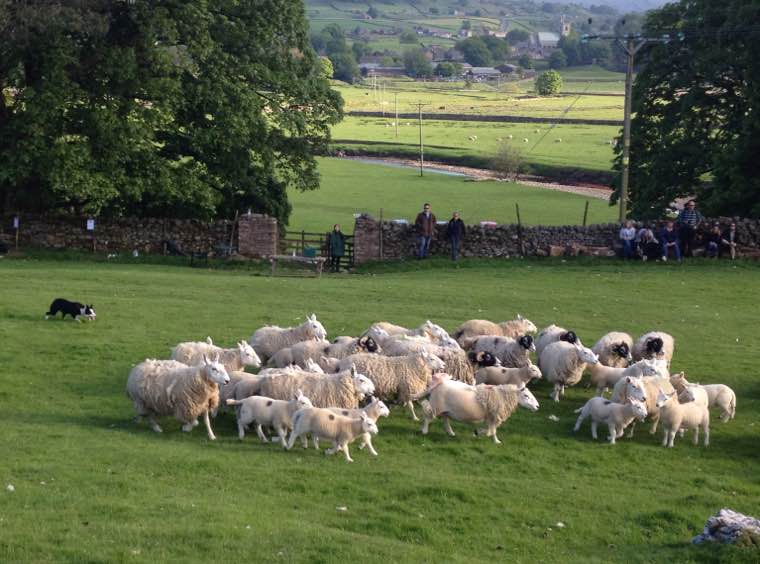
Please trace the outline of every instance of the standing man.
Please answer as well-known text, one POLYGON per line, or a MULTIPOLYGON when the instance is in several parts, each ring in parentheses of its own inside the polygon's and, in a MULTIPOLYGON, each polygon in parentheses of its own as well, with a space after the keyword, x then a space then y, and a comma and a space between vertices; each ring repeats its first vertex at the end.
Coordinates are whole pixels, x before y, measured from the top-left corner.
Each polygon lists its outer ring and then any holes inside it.
POLYGON ((463 221, 461 220, 459 212, 454 211, 452 217, 447 226, 447 238, 449 239, 451 246, 451 257, 452 261, 457 261, 458 259, 460 245, 465 233, 465 227, 463 221))
POLYGON ((700 224, 704 220, 700 212, 696 210, 696 204, 695 200, 689 200, 686 205, 681 211, 678 216, 679 233, 681 244, 681 250, 683 255, 689 257, 693 257, 693 251, 697 230, 700 224))
POLYGON ((425 203, 423 207, 423 211, 418 214, 415 221, 415 225, 418 235, 418 259, 422 259, 427 258, 431 239, 433 234, 436 222, 436 217, 431 212, 431 207, 429 203, 425 203))
POLYGON ((345 255, 345 236, 341 231, 340 224, 335 224, 332 230, 328 236, 328 248, 330 260, 330 267, 332 272, 339 272, 339 265, 341 257, 345 255))

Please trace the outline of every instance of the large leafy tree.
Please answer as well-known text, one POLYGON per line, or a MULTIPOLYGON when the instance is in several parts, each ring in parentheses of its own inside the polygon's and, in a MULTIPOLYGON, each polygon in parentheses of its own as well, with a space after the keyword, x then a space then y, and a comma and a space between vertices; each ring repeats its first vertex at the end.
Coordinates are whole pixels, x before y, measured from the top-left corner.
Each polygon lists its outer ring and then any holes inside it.
MULTIPOLYGON (((629 198, 633 215, 643 217, 657 216, 675 198, 697 194, 704 210, 712 214, 760 216, 760 59, 756 56, 760 49, 760 4, 751 0, 728 0, 718 3, 707 0, 682 0, 650 13, 645 23, 645 34, 660 36, 666 33, 674 39, 668 43, 658 43, 645 52, 634 87, 629 198)), ((619 154, 615 165, 620 168, 622 158, 619 154)))
POLYGON ((235 210, 252 208, 286 221, 290 210, 286 188, 310 189, 319 186, 314 154, 329 140, 329 126, 340 118, 341 98, 332 91, 309 44, 302 2, 269 0, 159 0, 149 1, 81 0, 0 0, 0 179, 0 203, 6 208, 41 211, 64 210, 79 213, 136 214, 207 217, 230 216, 235 210))

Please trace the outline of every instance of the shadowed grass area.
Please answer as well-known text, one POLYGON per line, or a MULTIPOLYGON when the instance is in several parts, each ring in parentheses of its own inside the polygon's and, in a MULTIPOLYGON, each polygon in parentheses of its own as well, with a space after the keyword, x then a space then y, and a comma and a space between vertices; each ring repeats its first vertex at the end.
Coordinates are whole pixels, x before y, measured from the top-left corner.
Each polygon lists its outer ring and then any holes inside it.
POLYGON ((457 270, 444 260, 364 266, 356 275, 304 280, 251 276, 249 272, 193 269, 170 266, 2 259, 0 267, 4 298, 0 304, 0 401, 0 525, 0 562, 57 561, 203 562, 227 560, 328 562, 367 561, 491 562, 498 560, 562 562, 755 562, 757 552, 729 547, 689 545, 709 515, 726 506, 751 514, 760 506, 757 445, 760 410, 754 304, 760 287, 760 268, 754 263, 629 264, 613 261, 463 261, 457 270), (176 342, 213 336, 215 342, 231 344, 265 323, 295 325, 314 310, 331 335, 357 334, 374 321, 384 319, 414 327, 429 317, 452 331, 464 319, 479 317, 500 320, 521 312, 541 327, 554 322, 577 331, 588 344, 612 328, 638 334, 653 328, 669 331, 677 338, 673 370, 686 370, 692 381, 729 383, 738 393, 737 419, 724 425, 714 421, 708 450, 677 439, 675 449, 665 449, 640 426, 636 438, 612 447, 591 441, 587 425, 576 437, 570 433, 577 409, 591 392, 576 386, 558 406, 547 401, 548 385, 537 385, 540 412, 518 411, 500 430, 501 446, 471 435, 471 425, 454 424, 457 437, 447 437, 437 421, 426 438, 400 408, 380 424, 376 459, 353 447, 354 464, 299 449, 289 453, 249 436, 239 443, 231 416, 220 416, 214 424, 219 441, 209 442, 200 428, 186 435, 168 418, 161 436, 129 421, 134 413, 123 391, 130 367, 146 357, 165 357, 176 342), (42 320, 42 314, 57 295, 95 303, 99 318, 94 324, 42 320))

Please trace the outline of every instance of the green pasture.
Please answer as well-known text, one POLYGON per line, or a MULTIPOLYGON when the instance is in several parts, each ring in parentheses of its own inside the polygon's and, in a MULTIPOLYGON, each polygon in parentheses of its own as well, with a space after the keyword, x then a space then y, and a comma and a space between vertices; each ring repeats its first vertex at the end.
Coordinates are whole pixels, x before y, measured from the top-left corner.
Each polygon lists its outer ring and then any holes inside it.
POLYGON ((430 202, 438 220, 449 220, 452 210, 459 210, 467 225, 474 225, 485 219, 504 223, 516 223, 515 203, 519 203, 522 222, 529 225, 581 224, 586 201, 589 202, 588 223, 603 223, 615 221, 616 211, 602 200, 507 182, 487 181, 472 182, 464 178, 426 171, 421 178, 417 169, 403 168, 338 159, 324 158, 319 161, 321 184, 318 190, 306 192, 291 191, 288 195, 293 207, 288 229, 312 232, 326 232, 337 222, 345 232, 352 232, 355 213, 368 213, 377 218, 382 207, 384 219, 404 218, 412 222, 425 201, 430 202))
MULTIPOLYGON (((610 171, 614 147, 609 143, 619 134, 619 128, 614 126, 566 125, 533 124, 426 120, 423 126, 425 153, 432 159, 463 160, 477 166, 488 166, 501 140, 515 144, 522 150, 528 163, 571 169, 584 169, 598 171, 610 171)), ((419 131, 417 120, 400 120, 397 138, 393 117, 371 118, 347 117, 332 128, 333 146, 351 148, 377 154, 402 154, 408 156, 418 155, 419 131)))
POLYGON ((362 268, 359 274, 312 279, 259 277, 244 271, 225 272, 181 267, 12 259, 0 259, 3 299, 0 303, 2 429, 0 442, 0 562, 386 562, 757 562, 757 549, 689 544, 710 516, 723 506, 756 515, 760 504, 760 462, 757 451, 760 408, 756 370, 760 357, 752 336, 756 328, 755 302, 760 288, 760 271, 755 263, 632 264, 613 261, 463 261, 456 270, 445 259, 362 268), (147 357, 166 357, 176 342, 212 336, 217 343, 230 344, 265 324, 295 325, 315 311, 330 335, 357 334, 375 320, 389 320, 412 327, 429 318, 451 330, 468 317, 506 319, 521 311, 540 327, 554 322, 573 329, 589 344, 611 329, 638 334, 654 328, 670 331, 677 341, 673 370, 685 370, 692 381, 729 383, 738 395, 737 418, 726 425, 714 420, 708 449, 678 438, 674 449, 665 449, 640 425, 635 436, 612 447, 590 439, 588 424, 573 436, 574 412, 592 393, 579 385, 559 404, 548 402, 549 387, 542 383, 533 389, 542 406, 536 414, 520 409, 499 430, 502 446, 472 435, 472 426, 454 423, 457 437, 448 437, 436 421, 427 437, 399 406, 379 424, 376 459, 352 446, 353 463, 298 448, 289 453, 250 434, 240 443, 231 416, 222 414, 213 424, 218 440, 210 443, 201 428, 183 434, 174 420, 165 418, 161 435, 131 421, 133 410, 123 391, 131 366, 147 357), (41 318, 51 300, 60 295, 95 303, 99 318, 91 324, 41 318))

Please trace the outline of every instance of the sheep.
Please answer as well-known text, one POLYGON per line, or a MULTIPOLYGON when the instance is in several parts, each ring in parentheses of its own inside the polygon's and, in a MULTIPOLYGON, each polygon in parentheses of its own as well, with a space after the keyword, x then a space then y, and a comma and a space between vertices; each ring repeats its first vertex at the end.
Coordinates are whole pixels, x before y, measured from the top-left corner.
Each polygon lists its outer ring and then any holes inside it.
MULTIPOLYGON (((708 407, 719 407, 721 411, 720 420, 725 423, 734 418, 736 405, 736 397, 735 393, 730 387, 723 384, 714 384, 698 385, 707 395, 707 403, 708 407)), ((686 379, 684 373, 682 372, 671 377, 670 382, 680 394, 680 385, 688 386, 691 385, 686 379)))
POLYGON ((373 382, 375 386, 375 395, 384 401, 396 400, 408 408, 414 421, 418 420, 411 398, 414 394, 424 390, 431 380, 432 374, 444 370, 445 364, 441 359, 426 351, 422 351, 411 355, 399 357, 387 357, 371 354, 363 353, 352 355, 342 360, 339 365, 340 369, 353 365, 373 382))
POLYGON ((281 444, 286 447, 287 432, 292 428, 292 418, 295 412, 301 409, 314 407, 308 397, 304 396, 301 390, 297 390, 295 398, 289 401, 277 400, 262 396, 253 396, 240 400, 228 399, 226 404, 230 406, 240 406, 237 412, 237 420, 239 439, 243 440, 245 433, 245 428, 252 422, 256 421, 256 431, 260 439, 264 442, 269 442, 263 431, 262 426, 272 427, 278 434, 281 444))
POLYGON ((665 332, 653 331, 640 336, 634 345, 633 350, 633 360, 639 360, 646 358, 662 359, 666 361, 668 368, 671 362, 674 351, 674 338, 665 332))
POLYGON ((457 346, 449 335, 442 327, 428 320, 415 329, 410 329, 387 322, 377 322, 370 326, 361 336, 370 336, 383 347, 386 339, 396 336, 404 335, 412 337, 419 336, 423 336, 427 338, 431 341, 442 346, 453 347, 457 346))
POLYGON ((450 380, 444 375, 424 391, 416 395, 414 399, 430 398, 423 402, 424 419, 421 431, 424 436, 428 433, 430 422, 440 415, 445 431, 451 436, 456 436, 451 428, 449 419, 466 422, 478 422, 485 421, 487 425, 486 436, 491 436, 495 444, 502 444, 497 435, 497 429, 512 414, 518 404, 533 411, 538 410, 539 404, 531 392, 523 385, 519 386, 509 385, 492 386, 483 384, 476 386, 472 386, 450 380))
POLYGON ((276 399, 286 400, 292 398, 298 389, 302 390, 305 395, 309 397, 315 407, 327 407, 356 408, 364 397, 373 395, 376 387, 368 377, 358 372, 354 365, 349 365, 348 369, 335 374, 323 375, 304 372, 296 372, 262 378, 259 386, 257 395, 261 395, 276 399))
POLYGON ((657 371, 652 362, 647 360, 641 360, 626 368, 605 366, 600 361, 590 366, 589 370, 591 374, 590 385, 596 388, 598 396, 602 396, 607 389, 613 387, 622 378, 630 376, 636 377, 645 376, 657 376, 657 371))
POLYGON ((513 384, 518 385, 523 383, 527 384, 533 379, 541 379, 541 372, 536 365, 529 363, 528 365, 516 368, 509 367, 485 367, 478 370, 475 375, 475 380, 476 384, 485 384, 496 385, 513 384))
POLYGON ((609 332, 598 340, 591 350, 599 356, 599 362, 604 365, 610 367, 627 367, 633 360, 631 353, 633 346, 633 340, 631 336, 623 332, 609 332))
POLYGON ((460 345, 464 347, 465 342, 474 337, 484 335, 493 335, 512 338, 516 338, 526 334, 535 333, 537 329, 535 325, 530 320, 523 318, 519 313, 515 319, 498 323, 480 319, 472 319, 465 322, 454 332, 453 336, 460 345))
POLYGON ((242 341, 238 342, 236 348, 224 349, 214 345, 209 336, 205 342, 181 342, 171 350, 171 359, 193 366, 202 364, 204 355, 211 358, 217 355, 228 372, 242 370, 247 366, 258 369, 261 365, 261 360, 249 343, 242 341))
POLYGON ((592 416, 591 431, 593 439, 597 440, 597 423, 607 423, 609 430, 608 440, 611 444, 615 444, 617 438, 623 437, 624 429, 636 419, 642 421, 647 415, 647 409, 645 403, 630 398, 626 403, 615 403, 600 397, 592 397, 581 407, 573 412, 580 413, 574 427, 573 432, 577 432, 585 418, 592 416))
MULTIPOLYGON (((255 375, 242 371, 234 371, 228 373, 230 379, 228 383, 220 387, 219 392, 219 410, 226 410, 227 403, 227 399, 236 398, 237 388, 238 384, 245 381, 246 383, 241 385, 241 390, 244 388, 257 387, 256 383, 260 381, 261 375, 255 375)), ((249 393, 243 397, 247 397, 251 395, 256 395, 253 393, 249 393)), ((216 415, 213 411, 212 416, 216 415)))
POLYGON ((209 412, 217 407, 219 399, 218 386, 229 382, 229 376, 223 365, 216 358, 213 362, 204 356, 204 364, 197 366, 188 366, 175 361, 165 361, 147 360, 135 366, 129 373, 126 390, 128 396, 134 403, 137 421, 147 416, 154 432, 163 432, 156 420, 156 416, 172 415, 183 424, 182 430, 188 432, 198 424, 198 416, 203 416, 209 439, 216 440, 210 424, 209 412))
POLYGON ((260 358, 262 362, 266 362, 279 350, 293 345, 298 342, 310 340, 325 340, 327 333, 322 325, 312 313, 304 323, 294 328, 283 328, 276 326, 265 326, 255 331, 250 339, 250 343, 260 358))
POLYGON ((474 352, 485 351, 489 352, 499 359, 502 365, 506 367, 516 367, 525 366, 530 363, 530 352, 535 350, 533 337, 529 335, 524 335, 516 339, 506 337, 488 336, 480 336, 466 341, 467 347, 474 352))
POLYGON ((467 355, 469 361, 480 368, 496 366, 501 366, 501 361, 488 351, 471 351, 467 353, 467 355))
POLYGON ((316 340, 300 341, 288 347, 283 348, 273 354, 269 359, 267 363, 268 367, 285 367, 289 365, 296 365, 302 368, 306 368, 306 363, 307 359, 316 360, 323 356, 330 343, 326 340, 322 339, 316 340))
POLYGON ((560 138, 556 138, 555 141, 557 143, 561 143, 562 141, 562 139, 560 138))
POLYGON ((513 135, 511 134, 510 133, 507 137, 509 138, 507 139, 511 139, 509 140, 513 139, 513 135))
POLYGON ((370 434, 378 434, 377 424, 369 418, 366 413, 361 413, 359 417, 355 419, 338 415, 328 409, 310 408, 297 411, 293 418, 293 430, 288 441, 287 448, 291 449, 298 437, 308 434, 317 439, 332 440, 333 446, 324 453, 333 454, 338 451, 343 451, 347 462, 352 462, 347 445, 360 435, 370 434))
POLYGON ((329 345, 325 351, 325 356, 340 359, 344 358, 353 354, 364 352, 371 353, 384 354, 377 341, 371 336, 367 335, 359 338, 347 337, 339 337, 333 340, 329 345))
MULTIPOLYGON (((709 446, 709 411, 707 407, 694 401, 689 401, 685 403, 679 403, 676 390, 667 393, 659 387, 656 403, 662 422, 664 432, 662 446, 672 448, 676 434, 681 428, 694 430, 693 444, 697 446, 699 437, 699 429, 703 429, 705 447, 709 446)), ((686 388, 687 394, 691 394, 691 388, 686 388)))
MULTIPOLYGON (((656 404, 656 399, 659 388, 663 388, 668 393, 675 390, 668 379, 658 377, 636 378, 627 377, 620 380, 614 387, 610 399, 612 402, 624 403, 630 397, 646 402, 648 417, 652 420, 652 425, 650 429, 650 434, 654 434, 657 428, 660 416, 658 407, 656 404)), ((632 437, 635 429, 635 422, 630 425, 629 429, 628 437, 632 437)))
POLYGON ((681 403, 689 401, 694 401, 703 406, 709 407, 709 399, 706 391, 697 383, 690 383, 686 380, 684 371, 674 375, 667 378, 677 393, 677 397, 681 403), (687 387, 691 391, 687 393, 687 387))
POLYGON ((535 347, 537 362, 540 368, 541 364, 540 360, 543 350, 550 344, 559 341, 564 341, 573 344, 582 344, 574 331, 569 331, 556 325, 552 324, 539 332, 536 338, 535 347))
MULTIPOLYGON (((366 413, 367 417, 376 423, 380 417, 388 417, 390 413, 389 409, 383 401, 373 397, 372 401, 362 408, 354 409, 327 408, 334 413, 354 419, 360 418, 362 413, 366 413)), ((371 435, 368 433, 364 433, 359 449, 363 449, 365 446, 369 448, 369 452, 374 456, 378 455, 371 442, 371 435)), ((314 447, 318 449, 318 438, 314 437, 314 447)))
POLYGON ((541 354, 539 366, 543 375, 547 381, 554 384, 554 388, 551 397, 555 402, 559 402, 559 397, 564 394, 565 386, 571 386, 577 384, 580 380, 587 364, 594 364, 598 362, 597 356, 589 349, 578 343, 572 344, 565 341, 558 341, 548 345, 541 354))
POLYGON ((425 351, 438 357, 444 362, 446 370, 454 379, 473 384, 475 372, 473 362, 469 360, 468 355, 457 345, 457 349, 444 347, 432 343, 423 337, 410 337, 404 335, 386 339, 384 352, 387 357, 400 357, 425 351))
POLYGON ((334 373, 338 371, 338 366, 340 362, 339 358, 321 356, 317 362, 322 369, 326 373, 334 373))
POLYGON ((524 143, 528 143, 529 141, 529 139, 528 138, 524 138, 523 141, 524 143))

